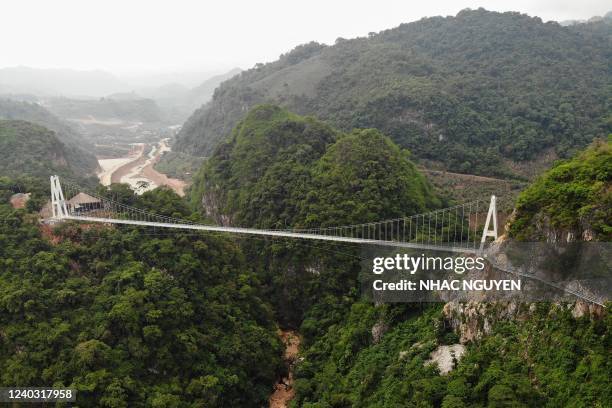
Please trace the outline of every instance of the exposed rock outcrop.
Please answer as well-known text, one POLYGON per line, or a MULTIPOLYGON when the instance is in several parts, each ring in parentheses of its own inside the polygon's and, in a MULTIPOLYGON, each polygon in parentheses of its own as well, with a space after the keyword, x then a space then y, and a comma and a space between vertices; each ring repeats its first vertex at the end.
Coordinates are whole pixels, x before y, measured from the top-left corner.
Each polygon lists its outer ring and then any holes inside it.
POLYGON ((232 220, 230 216, 222 213, 219 207, 220 203, 218 198, 214 191, 205 191, 202 197, 201 202, 203 208, 206 215, 210 217, 216 221, 219 225, 226 226, 232 226, 232 220))
POLYGON ((580 318, 586 316, 593 319, 601 319, 604 315, 605 311, 603 307, 590 303, 583 301, 576 301, 572 306, 572 316, 575 318, 580 318))
MULTIPOLYGON (((451 328, 458 334, 461 345, 476 340, 490 333, 494 324, 499 321, 513 319, 526 320, 537 311, 537 303, 522 303, 513 301, 489 303, 471 301, 465 303, 453 302, 446 303, 443 309, 444 324, 451 328)), ((601 306, 583 301, 577 301, 572 303, 554 303, 549 313, 553 314, 561 308, 571 309, 572 316, 577 319, 586 316, 592 319, 601 319, 605 313, 605 309, 601 306)))
POLYGON ((440 346, 430 354, 430 359, 425 362, 425 365, 437 363, 441 375, 444 375, 453 370, 466 351, 465 345, 459 344, 454 344, 452 345, 442 345, 440 346))
POLYGON ((382 338, 383 336, 388 330, 389 329, 388 324, 381 320, 380 320, 376 323, 375 323, 371 330, 372 338, 373 343, 375 344, 379 342, 382 338))
POLYGON ((526 319, 529 314, 529 305, 512 302, 489 303, 469 301, 465 303, 455 302, 450 302, 445 305, 443 309, 443 315, 445 324, 452 328, 458 335, 462 344, 479 339, 483 336, 489 334, 494 323, 499 320, 512 318, 519 319, 526 319))

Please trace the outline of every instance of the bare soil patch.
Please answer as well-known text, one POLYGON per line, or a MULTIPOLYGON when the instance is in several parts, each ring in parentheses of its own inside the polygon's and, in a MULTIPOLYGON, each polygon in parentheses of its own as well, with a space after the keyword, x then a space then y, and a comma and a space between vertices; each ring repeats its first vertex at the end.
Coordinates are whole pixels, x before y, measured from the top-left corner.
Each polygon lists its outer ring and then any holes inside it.
POLYGON ((285 352, 284 359, 289 369, 289 373, 287 377, 281 379, 275 386, 274 391, 269 400, 269 408, 286 408, 295 395, 295 391, 293 387, 294 382, 293 375, 293 369, 298 355, 301 339, 295 331, 289 330, 281 330, 279 334, 285 346, 285 352))

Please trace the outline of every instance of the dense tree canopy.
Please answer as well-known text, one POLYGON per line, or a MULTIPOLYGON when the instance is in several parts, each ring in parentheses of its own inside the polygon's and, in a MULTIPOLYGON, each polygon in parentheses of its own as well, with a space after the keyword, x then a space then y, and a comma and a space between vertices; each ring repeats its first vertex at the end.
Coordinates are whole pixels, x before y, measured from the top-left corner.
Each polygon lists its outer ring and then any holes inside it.
POLYGON ((388 138, 375 130, 362 130, 344 134, 310 117, 301 117, 273 105, 262 105, 253 109, 237 127, 228 141, 220 146, 203 167, 192 188, 192 201, 209 215, 221 222, 225 216, 234 225, 243 225, 267 227, 295 227, 337 225, 366 222, 416 213, 440 204, 427 182, 410 161, 408 152, 401 150, 388 138))
POLYGON ((50 175, 56 174, 74 179, 80 179, 88 174, 83 169, 83 161, 74 150, 68 147, 56 137, 56 133, 41 126, 32 123, 19 120, 0 120, 0 151, 4 152, 0 162, 0 175, 9 176, 16 178, 27 176, 32 176, 39 180, 48 180, 50 175))
POLYGON ((97 160, 91 152, 94 144, 87 140, 74 129, 71 125, 55 116, 42 106, 36 103, 23 102, 0 98, 0 119, 11 120, 21 120, 36 124, 54 132, 56 137, 64 144, 67 160, 78 173, 86 175, 92 175, 98 167, 97 160))
POLYGON ((175 145, 178 150, 209 156, 218 144, 244 116, 247 108, 262 102, 274 102, 300 114, 311 114, 344 131, 356 128, 378 128, 401 146, 409 148, 418 159, 442 164, 453 171, 503 175, 515 174, 516 169, 504 165, 504 157, 517 162, 538 157, 551 149, 561 156, 610 132, 610 33, 612 26, 609 20, 567 27, 517 13, 497 13, 481 9, 461 11, 457 16, 427 18, 362 38, 347 40, 339 39, 333 47, 312 43, 300 46, 271 63, 258 65, 223 83, 216 91, 212 102, 198 110, 185 124, 175 145))
POLYGON ((309 226, 341 225, 356 224, 394 218, 404 215, 416 214, 440 205, 433 193, 430 185, 410 161, 408 152, 400 149, 387 137, 375 129, 355 131, 338 139, 327 151, 315 165, 311 190, 302 206, 301 216, 309 226))
POLYGON ((550 232, 569 232, 579 239, 593 239, 603 241, 612 241, 612 135, 608 141, 598 141, 572 159, 558 163, 519 195, 517 202, 515 217, 510 229, 510 236, 524 240, 546 240, 550 232))
MULTIPOLYGON (((0 368, 0 386, 60 386, 77 388, 81 406, 126 407, 147 406, 262 406, 267 399, 274 381, 281 369, 281 350, 270 308, 259 296, 260 285, 238 248, 229 240, 201 235, 161 234, 146 230, 65 223, 54 228, 52 239, 28 212, 13 210, 3 202, 0 206, 0 368)), ((156 190, 134 199, 134 205, 158 212, 181 212, 181 199, 168 190, 156 190)))
MULTIPOLYGON (((435 366, 427 363, 437 346, 458 342, 457 334, 447 328, 439 306, 426 307, 414 304, 373 306, 370 302, 359 301, 339 302, 332 307, 323 301, 306 311, 301 327, 304 338, 304 350, 296 371, 296 407, 358 407, 417 406, 450 408, 478 406, 505 407, 608 406, 612 401, 612 393, 606 384, 612 372, 611 338, 612 320, 604 308, 599 316, 573 314, 573 306, 544 303, 529 305, 517 303, 512 306, 522 311, 507 320, 486 316, 493 329, 489 334, 468 343, 466 353, 449 374, 441 376, 435 366), (374 338, 375 326, 384 327, 382 338, 374 338)), ((518 199, 515 219, 510 230, 512 238, 546 240, 542 225, 574 232, 579 238, 585 229, 590 229, 592 239, 610 241, 610 209, 610 142, 598 141, 573 159, 559 163, 524 191, 518 199)), ((461 321, 482 320, 477 316, 461 315, 461 321)))
MULTIPOLYGON (((375 130, 361 130, 344 134, 312 118, 298 116, 273 105, 262 105, 253 109, 236 128, 227 142, 220 145, 195 178, 191 194, 193 203, 217 222, 266 228, 301 228, 359 223, 403 216, 439 206, 440 202, 427 182, 410 161, 407 152, 400 149, 388 138, 375 130)), ((360 248, 341 245, 321 245, 295 240, 265 241, 245 238, 243 246, 248 258, 253 260, 282 325, 296 327, 300 325, 306 312, 310 309, 324 311, 316 318, 323 322, 330 319, 329 310, 344 311, 356 294, 357 278, 360 267, 360 248)))
POLYGON ((380 407, 411 406, 455 408, 464 407, 509 407, 608 406, 612 401, 612 394, 607 384, 612 373, 610 352, 612 321, 608 315, 602 319, 574 318, 568 308, 542 303, 535 309, 524 314, 522 318, 497 323, 490 334, 468 345, 466 353, 449 374, 441 376, 436 365, 427 363, 431 353, 440 344, 457 341, 440 324, 440 307, 433 305, 422 312, 405 306, 375 307, 369 303, 357 302, 352 305, 346 314, 308 344, 296 373, 297 407, 380 407), (389 328, 380 341, 374 342, 371 327, 379 321, 384 322, 389 328))

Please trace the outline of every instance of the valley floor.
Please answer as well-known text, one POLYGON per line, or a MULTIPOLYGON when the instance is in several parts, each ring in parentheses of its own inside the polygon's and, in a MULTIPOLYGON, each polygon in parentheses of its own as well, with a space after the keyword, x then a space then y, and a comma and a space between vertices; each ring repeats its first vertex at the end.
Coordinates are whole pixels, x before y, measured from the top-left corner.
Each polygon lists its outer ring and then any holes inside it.
POLYGON ((269 408, 286 408, 295 395, 293 373, 293 367, 297 358, 301 340, 299 335, 297 332, 290 330, 280 330, 280 336, 285 347, 284 361, 288 364, 289 370, 288 376, 280 381, 275 385, 275 389, 273 393, 270 397, 269 404, 269 408))
POLYGON ((103 185, 108 185, 112 183, 127 183, 136 191, 140 193, 154 188, 163 185, 170 187, 180 196, 184 196, 184 190, 186 183, 182 180, 171 178, 166 175, 155 170, 154 166, 160 159, 164 153, 170 150, 166 139, 162 139, 157 144, 153 145, 149 153, 145 155, 146 145, 142 144, 135 145, 135 147, 127 157, 108 159, 99 159, 99 165, 102 171, 97 175, 103 185))

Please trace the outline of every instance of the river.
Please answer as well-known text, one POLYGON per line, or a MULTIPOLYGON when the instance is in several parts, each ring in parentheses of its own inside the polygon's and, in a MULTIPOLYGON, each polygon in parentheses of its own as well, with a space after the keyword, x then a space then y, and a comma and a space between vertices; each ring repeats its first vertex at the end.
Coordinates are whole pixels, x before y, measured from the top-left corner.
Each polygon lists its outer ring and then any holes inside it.
POLYGON ((151 145, 141 143, 133 144, 130 152, 126 157, 107 159, 97 159, 101 170, 97 175, 102 185, 109 185, 112 183, 124 183, 128 184, 135 190, 138 195, 162 185, 168 186, 181 196, 184 196, 185 181, 171 178, 166 175, 155 170, 154 166, 160 159, 163 154, 171 150, 168 144, 168 139, 164 138, 158 142, 151 145), (151 147, 148 153, 145 154, 149 145, 151 147))

